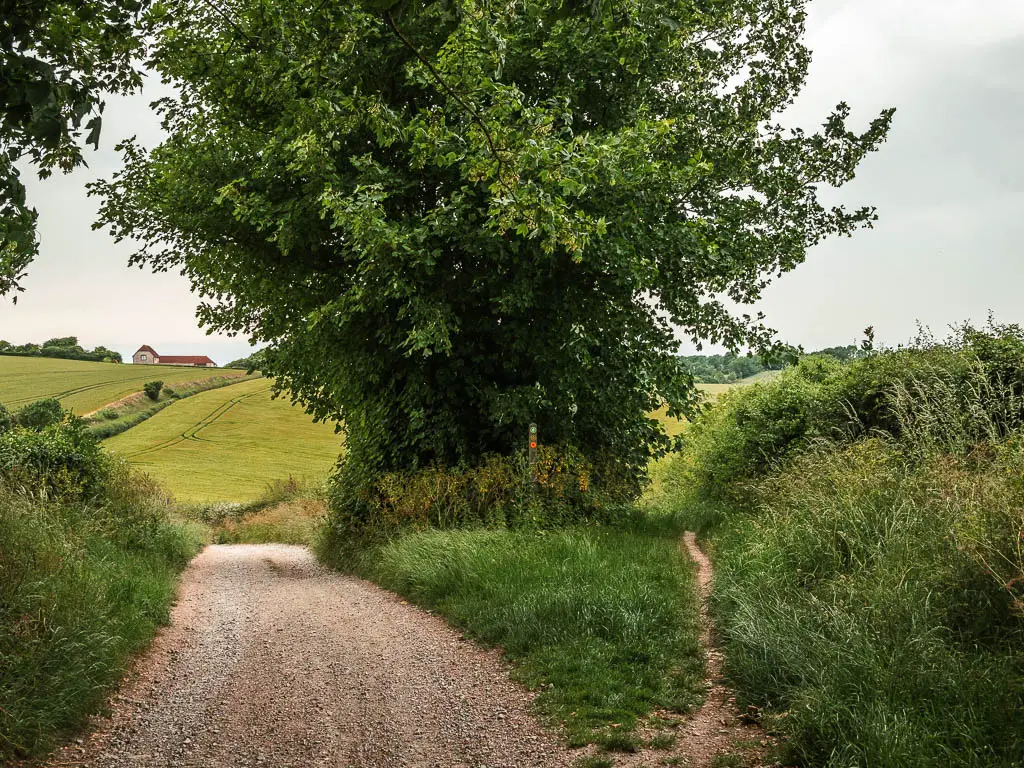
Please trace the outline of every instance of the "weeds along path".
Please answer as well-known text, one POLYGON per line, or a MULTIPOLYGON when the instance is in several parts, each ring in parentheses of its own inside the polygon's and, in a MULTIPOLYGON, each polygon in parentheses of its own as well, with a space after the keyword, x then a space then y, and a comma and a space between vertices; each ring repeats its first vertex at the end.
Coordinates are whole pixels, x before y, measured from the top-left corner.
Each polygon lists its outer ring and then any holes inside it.
POLYGON ((572 757, 531 715, 531 694, 510 681, 499 652, 480 649, 441 621, 366 582, 331 572, 317 564, 307 548, 282 545, 209 546, 186 571, 172 621, 139 664, 136 676, 113 701, 111 717, 98 721, 94 735, 55 754, 48 765, 106 768, 168 768, 172 766, 358 766, 362 768, 409 766, 480 766, 521 768, 571 765, 572 757))
POLYGON ((201 431, 211 425, 223 416, 235 406, 246 399, 264 394, 272 388, 269 384, 264 388, 232 398, 218 405, 215 409, 185 430, 181 434, 162 442, 138 451, 126 454, 126 458, 130 459, 169 448, 186 440, 202 441, 205 439, 198 436, 201 431))

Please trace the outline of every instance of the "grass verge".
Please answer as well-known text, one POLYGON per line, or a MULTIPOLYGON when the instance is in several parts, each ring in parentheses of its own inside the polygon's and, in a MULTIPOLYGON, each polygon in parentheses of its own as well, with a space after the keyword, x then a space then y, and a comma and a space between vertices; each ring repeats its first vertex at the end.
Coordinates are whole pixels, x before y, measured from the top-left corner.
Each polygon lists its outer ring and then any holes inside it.
POLYGON ((498 530, 433 531, 409 533, 381 547, 368 574, 381 585, 431 609, 485 644, 500 645, 515 665, 517 677, 528 686, 540 691, 536 703, 542 714, 563 725, 573 746, 595 741, 611 748, 628 737, 637 720, 655 708, 684 712, 699 703, 702 671, 694 573, 678 547, 678 529, 668 521, 638 521, 632 528, 606 527, 572 528, 553 532, 498 530))
POLYGON ((717 570, 713 608, 726 653, 726 670, 743 703, 760 709, 765 727, 785 737, 790 760, 806 767, 999 768, 1024 765, 1024 590, 1024 328, 993 326, 984 333, 965 327, 947 343, 872 355, 846 366, 809 357, 775 379, 726 396, 687 430, 682 454, 661 467, 658 504, 684 509, 688 524, 710 540, 717 570))
POLYGON ((712 533, 718 568, 715 607, 727 654, 727 671, 748 703, 767 708, 766 722, 787 735, 793 760, 808 766, 870 765, 897 768, 1011 766, 1024 764, 1024 734, 1018 716, 1024 709, 1024 610, 980 550, 1003 529, 1024 530, 1019 495, 1005 484, 997 467, 979 468, 976 462, 945 456, 909 465, 894 447, 880 441, 863 441, 842 449, 826 448, 798 458, 793 466, 765 484, 757 514, 732 520, 712 533))
POLYGON ((48 501, 0 490, 0 760, 42 754, 99 707, 124 674, 133 655, 147 646, 158 627, 167 621, 178 574, 201 545, 193 526, 173 524, 146 480, 124 474, 110 480, 107 498, 101 505, 48 501))

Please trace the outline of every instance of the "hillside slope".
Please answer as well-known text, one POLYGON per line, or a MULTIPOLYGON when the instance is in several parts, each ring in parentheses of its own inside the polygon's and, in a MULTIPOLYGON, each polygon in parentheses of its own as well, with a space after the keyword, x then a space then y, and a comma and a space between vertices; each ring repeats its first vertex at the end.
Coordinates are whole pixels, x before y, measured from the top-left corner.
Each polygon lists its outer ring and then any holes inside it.
MULTIPOLYGON (((714 399, 735 387, 740 387, 768 379, 776 375, 779 371, 764 371, 748 378, 730 384, 712 383, 699 383, 695 385, 710 399, 714 399)), ((684 419, 669 418, 666 413, 666 408, 662 407, 650 415, 660 420, 666 431, 671 437, 682 433, 686 429, 687 423, 684 419)))
POLYGON ((54 397, 60 400, 63 406, 80 415, 94 411, 142 389, 146 381, 161 380, 170 385, 219 377, 244 377, 246 372, 242 370, 167 366, 142 366, 91 362, 46 358, 0 356, 0 402, 12 410, 39 399, 54 397))
POLYGON ((125 457, 134 465, 152 475, 180 500, 192 502, 227 501, 247 501, 256 498, 270 481, 292 477, 298 480, 320 481, 333 466, 341 450, 342 440, 331 425, 315 424, 301 408, 290 404, 287 399, 271 400, 269 379, 259 379, 201 393, 173 405, 142 424, 104 442, 106 448, 125 457))

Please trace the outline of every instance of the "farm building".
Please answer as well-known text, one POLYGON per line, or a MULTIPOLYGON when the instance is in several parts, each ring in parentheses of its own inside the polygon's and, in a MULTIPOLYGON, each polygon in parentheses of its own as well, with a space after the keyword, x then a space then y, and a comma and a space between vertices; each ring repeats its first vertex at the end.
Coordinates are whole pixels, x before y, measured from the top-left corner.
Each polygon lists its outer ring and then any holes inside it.
POLYGON ((133 355, 133 364, 148 364, 205 367, 216 367, 216 363, 207 356, 160 356, 151 346, 143 345, 133 355))

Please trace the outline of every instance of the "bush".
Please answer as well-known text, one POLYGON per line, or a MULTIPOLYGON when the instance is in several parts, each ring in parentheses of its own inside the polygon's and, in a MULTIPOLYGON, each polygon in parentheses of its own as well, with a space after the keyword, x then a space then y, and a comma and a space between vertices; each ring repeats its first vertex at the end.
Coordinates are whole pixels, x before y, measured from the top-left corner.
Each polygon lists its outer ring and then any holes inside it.
POLYGON ((143 392, 148 398, 154 402, 158 400, 163 383, 161 380, 146 382, 143 386, 143 392))
POLYGON ((12 429, 16 423, 15 417, 0 403, 0 435, 12 429))
POLYGON ((665 482, 692 500, 747 501, 749 485, 783 466, 787 460, 819 440, 847 442, 867 436, 884 435, 923 447, 928 443, 962 451, 970 445, 1003 437, 1024 425, 1024 332, 1016 326, 992 326, 982 332, 966 325, 944 344, 930 343, 917 348, 884 352, 843 365, 831 357, 804 357, 798 364, 770 380, 727 392, 684 433, 684 453, 672 462, 665 482))
POLYGON ((109 471, 109 461, 96 440, 88 432, 80 420, 70 417, 66 420, 40 429, 30 429, 19 426, 0 435, 0 486, 25 492, 71 498, 87 498, 101 493, 109 471))
POLYGON ((524 456, 511 457, 487 456, 479 467, 450 469, 436 466, 413 472, 383 474, 372 485, 347 477, 344 467, 330 482, 328 490, 328 518, 318 546, 322 559, 342 568, 358 567, 354 559, 403 531, 471 527, 554 527, 586 522, 609 522, 628 508, 614 482, 598 485, 591 479, 595 476, 610 477, 610 472, 599 473, 572 448, 540 446, 535 478, 524 456))
POLYGON ((58 424, 64 419, 65 413, 59 401, 53 397, 32 402, 18 411, 15 419, 18 425, 30 429, 40 430, 46 427, 58 424))
POLYGON ((0 723, 0 762, 44 752, 64 732, 82 723, 88 713, 96 710, 124 673, 131 657, 148 643, 158 625, 166 621, 173 594, 175 575, 195 552, 197 541, 168 519, 170 502, 148 478, 131 473, 127 464, 104 454, 81 420, 61 411, 56 400, 38 402, 18 413, 18 423, 0 434, 0 723))

